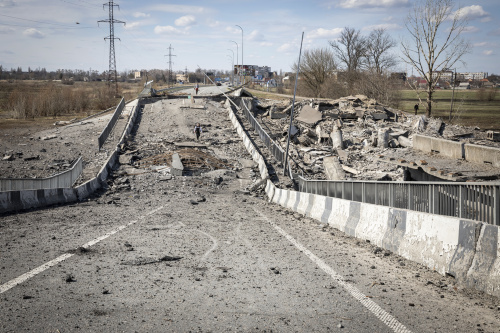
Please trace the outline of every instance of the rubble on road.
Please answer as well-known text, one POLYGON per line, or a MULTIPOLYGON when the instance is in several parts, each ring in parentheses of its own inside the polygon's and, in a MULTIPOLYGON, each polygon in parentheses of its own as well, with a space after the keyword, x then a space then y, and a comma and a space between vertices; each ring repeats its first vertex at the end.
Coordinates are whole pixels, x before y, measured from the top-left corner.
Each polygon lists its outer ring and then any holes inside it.
MULTIPOLYGON (((295 112, 291 135, 290 153, 292 169, 310 179, 390 180, 395 181, 410 180, 414 176, 409 169, 419 170, 423 172, 432 171, 431 179, 439 180, 468 181, 494 180, 500 178, 500 170, 487 165, 479 165, 461 160, 453 160, 436 155, 429 155, 412 149, 413 135, 418 134, 450 140, 500 147, 500 143, 494 142, 492 134, 481 131, 477 128, 470 128, 454 125, 446 125, 442 120, 421 115, 415 116, 380 104, 375 100, 362 95, 356 95, 333 100, 304 99, 296 102, 294 108, 295 112), (427 160, 429 166, 425 169, 416 164, 420 160, 427 160), (402 159, 406 163, 398 163, 402 159)), ((289 120, 292 100, 285 101, 265 99, 255 101, 254 114, 271 136, 284 148, 288 137, 289 120), (273 114, 286 114, 287 118, 273 117, 273 114)))

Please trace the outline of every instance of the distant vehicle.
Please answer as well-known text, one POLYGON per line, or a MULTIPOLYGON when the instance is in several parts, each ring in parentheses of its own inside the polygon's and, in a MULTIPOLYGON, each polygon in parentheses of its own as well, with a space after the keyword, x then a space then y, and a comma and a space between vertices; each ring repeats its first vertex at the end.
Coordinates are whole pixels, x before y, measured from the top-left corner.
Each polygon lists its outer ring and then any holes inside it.
POLYGON ((221 84, 222 83, 218 82, 217 81, 216 86, 221 86, 221 84))

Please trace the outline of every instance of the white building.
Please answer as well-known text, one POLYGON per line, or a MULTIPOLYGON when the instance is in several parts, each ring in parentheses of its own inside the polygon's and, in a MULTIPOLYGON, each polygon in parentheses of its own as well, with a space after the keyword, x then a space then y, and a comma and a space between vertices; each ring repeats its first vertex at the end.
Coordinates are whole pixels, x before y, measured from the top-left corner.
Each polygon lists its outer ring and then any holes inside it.
POLYGON ((457 78, 460 80, 476 80, 478 81, 484 79, 488 77, 488 73, 486 72, 465 72, 461 73, 457 73, 457 78))

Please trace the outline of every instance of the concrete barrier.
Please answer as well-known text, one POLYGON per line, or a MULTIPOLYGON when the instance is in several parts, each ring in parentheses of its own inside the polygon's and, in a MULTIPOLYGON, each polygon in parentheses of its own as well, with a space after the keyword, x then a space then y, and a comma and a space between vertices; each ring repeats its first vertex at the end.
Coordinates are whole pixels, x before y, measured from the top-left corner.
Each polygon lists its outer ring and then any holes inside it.
POLYGON ((451 158, 457 159, 461 159, 465 158, 464 143, 457 142, 438 138, 431 137, 415 134, 413 137, 413 149, 420 150, 429 153, 433 152, 437 152, 441 155, 451 158))
POLYGON ((481 164, 486 163, 492 164, 495 167, 500 167, 500 149, 498 148, 484 146, 471 144, 465 144, 465 159, 468 161, 481 164))
POLYGON ((237 132, 238 136, 242 139, 245 146, 247 150, 250 154, 252 158, 258 165, 260 174, 262 179, 268 179, 269 175, 265 161, 256 148, 253 144, 250 138, 249 138, 238 120, 231 107, 231 105, 225 105, 228 109, 230 119, 233 125, 237 132))
POLYGON ((369 241, 375 245, 395 253, 409 260, 419 263, 444 275, 449 274, 455 277, 460 285, 480 290, 495 296, 500 296, 500 257, 499 227, 463 219, 369 204, 275 188, 274 184, 268 180, 266 191, 270 201, 314 219, 326 223, 350 236, 369 241))
POLYGON ((83 200, 87 198, 100 188, 105 183, 110 172, 117 164, 118 158, 119 147, 130 133, 135 123, 138 113, 138 100, 134 100, 132 104, 133 109, 123 133, 116 147, 112 152, 96 176, 96 177, 79 186, 72 188, 61 188, 32 190, 12 191, 0 192, 0 213, 4 213, 42 207, 58 204, 64 204, 83 200))
MULTIPOLYGON (((269 201, 329 225, 353 237, 368 240, 373 244, 397 254, 409 260, 419 263, 444 275, 449 274, 455 277, 460 285, 480 290, 500 298, 500 251, 499 226, 452 217, 376 205, 277 188, 268 178, 265 190, 269 201)), ((243 139, 247 149, 256 162, 263 159, 252 145, 243 139)), ((455 145, 451 142, 451 149, 455 149, 453 158, 463 158, 463 144, 455 145)), ((230 109, 230 118, 241 137, 246 135, 230 109)), ((439 147, 439 152, 446 152, 447 144, 440 142, 447 140, 436 139, 438 143, 433 147, 439 147)), ((420 136, 432 149, 434 140, 428 140, 427 137, 420 136)))

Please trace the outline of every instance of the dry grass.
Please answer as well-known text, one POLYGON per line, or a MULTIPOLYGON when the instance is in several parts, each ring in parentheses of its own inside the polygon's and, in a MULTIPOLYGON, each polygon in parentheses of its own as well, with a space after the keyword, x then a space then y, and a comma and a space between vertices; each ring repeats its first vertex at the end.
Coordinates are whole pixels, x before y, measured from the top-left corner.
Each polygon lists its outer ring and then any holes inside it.
MULTIPOLYGON (((63 84, 61 82, 41 81, 0 81, 0 115, 2 118, 27 119, 35 119, 48 117, 57 118, 67 115, 80 115, 91 114, 97 111, 103 110, 118 104, 120 98, 115 98, 105 82, 77 82, 71 85, 63 84)), ((141 88, 140 84, 126 84, 119 84, 119 94, 123 95, 127 100, 137 95, 141 88)))

